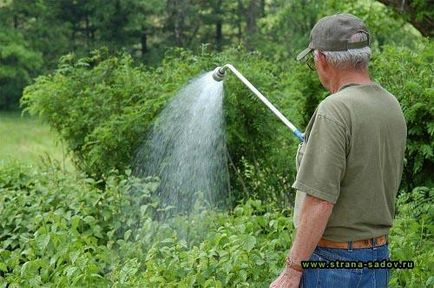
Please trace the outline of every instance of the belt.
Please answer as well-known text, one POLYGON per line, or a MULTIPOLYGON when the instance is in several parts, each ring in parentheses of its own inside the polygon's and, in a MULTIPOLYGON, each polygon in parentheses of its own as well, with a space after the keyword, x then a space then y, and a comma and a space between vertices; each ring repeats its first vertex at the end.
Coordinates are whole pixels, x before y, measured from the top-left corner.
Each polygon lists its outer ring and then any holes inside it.
POLYGON ((325 248, 334 248, 347 249, 351 249, 370 248, 380 246, 387 244, 387 235, 383 235, 378 237, 364 240, 360 240, 344 242, 339 242, 328 240, 323 238, 319 241, 317 246, 325 248))

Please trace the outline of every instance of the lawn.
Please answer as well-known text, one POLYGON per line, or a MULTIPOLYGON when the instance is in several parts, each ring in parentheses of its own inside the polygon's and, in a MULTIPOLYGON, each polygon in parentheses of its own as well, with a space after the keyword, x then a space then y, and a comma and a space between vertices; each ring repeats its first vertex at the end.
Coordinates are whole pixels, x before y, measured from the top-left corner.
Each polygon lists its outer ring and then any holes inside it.
POLYGON ((19 112, 0 112, 0 165, 13 161, 29 163, 33 165, 37 164, 43 159, 50 159, 54 161, 58 161, 63 167, 68 167, 72 166, 70 159, 66 156, 66 150, 55 131, 50 130, 49 126, 37 118, 27 115, 23 115, 19 112))

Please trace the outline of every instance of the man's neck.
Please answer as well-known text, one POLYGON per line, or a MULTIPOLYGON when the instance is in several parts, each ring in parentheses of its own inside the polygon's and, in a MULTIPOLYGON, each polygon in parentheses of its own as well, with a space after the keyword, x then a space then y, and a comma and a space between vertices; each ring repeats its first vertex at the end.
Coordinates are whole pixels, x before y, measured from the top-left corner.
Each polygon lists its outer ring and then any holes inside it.
POLYGON ((356 71, 352 70, 337 70, 334 76, 330 80, 329 86, 328 89, 331 93, 335 93, 344 86, 346 85, 353 84, 369 84, 372 82, 367 71, 367 70, 356 71))

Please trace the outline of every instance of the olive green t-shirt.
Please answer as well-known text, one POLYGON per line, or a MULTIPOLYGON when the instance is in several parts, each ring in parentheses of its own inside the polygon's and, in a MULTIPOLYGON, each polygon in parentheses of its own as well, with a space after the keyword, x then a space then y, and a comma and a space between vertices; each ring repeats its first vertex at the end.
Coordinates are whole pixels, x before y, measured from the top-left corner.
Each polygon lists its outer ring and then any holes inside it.
POLYGON ((345 241, 367 239, 387 234, 393 222, 395 199, 401 180, 406 139, 406 123, 399 104, 395 97, 376 83, 346 87, 324 99, 317 108, 305 131, 305 141, 302 145, 296 180, 293 186, 299 194, 303 192, 335 204, 322 238, 337 241, 345 241))

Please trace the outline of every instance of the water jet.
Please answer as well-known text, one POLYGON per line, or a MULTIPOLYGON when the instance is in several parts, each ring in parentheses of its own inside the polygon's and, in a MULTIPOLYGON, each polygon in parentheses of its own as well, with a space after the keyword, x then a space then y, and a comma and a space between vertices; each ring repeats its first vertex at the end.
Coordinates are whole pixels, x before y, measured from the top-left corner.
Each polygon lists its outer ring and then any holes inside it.
POLYGON ((228 200, 229 174, 227 164, 227 155, 224 125, 223 102, 223 83, 214 81, 210 71, 193 79, 174 95, 157 117, 137 152, 133 163, 134 175, 144 178, 157 176, 160 180, 160 185, 157 190, 161 211, 160 219, 169 218, 174 215, 185 214, 193 214, 198 211, 218 207, 225 207, 228 200))

